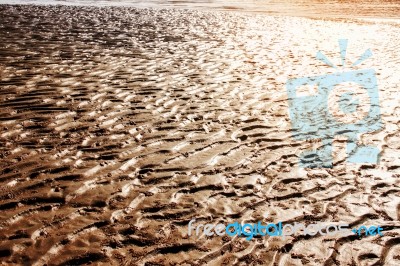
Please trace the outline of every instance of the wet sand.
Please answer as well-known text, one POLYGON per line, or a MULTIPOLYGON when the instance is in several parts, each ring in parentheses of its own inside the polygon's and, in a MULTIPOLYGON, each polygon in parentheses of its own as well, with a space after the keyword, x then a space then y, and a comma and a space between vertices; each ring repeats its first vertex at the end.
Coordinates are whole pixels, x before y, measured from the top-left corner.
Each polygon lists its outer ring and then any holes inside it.
POLYGON ((247 13, 109 7, 105 8, 53 6, 0 6, 0 260, 5 265, 78 265, 91 262, 102 265, 400 265, 400 160, 399 99, 400 28, 397 21, 325 20, 268 16, 247 13), (345 139, 335 139, 335 159, 333 169, 302 169, 297 166, 299 153, 319 143, 312 141, 297 141, 292 138, 285 85, 288 78, 326 74, 334 71, 314 58, 317 50, 322 50, 333 62, 341 62, 336 41, 340 38, 349 38, 348 59, 353 62, 369 47, 375 54, 359 68, 374 68, 377 73, 384 129, 362 136, 362 142, 376 144, 381 151, 380 165, 356 165, 345 163, 345 139), (244 238, 210 237, 187 237, 187 223, 194 218, 203 223, 238 221, 255 222, 344 222, 352 225, 373 224, 383 226, 385 235, 362 237, 299 236, 286 238, 258 237, 248 242, 244 238))
POLYGON ((265 14, 292 16, 298 16, 318 18, 369 18, 400 19, 400 2, 396 0, 323 0, 259 0, 255 1, 241 0, 175 0, 98 0, 95 1, 91 0, 0 0, 0 4, 19 4, 52 5, 95 6, 99 7, 116 6, 143 8, 162 8, 185 9, 232 11, 257 12, 265 14))

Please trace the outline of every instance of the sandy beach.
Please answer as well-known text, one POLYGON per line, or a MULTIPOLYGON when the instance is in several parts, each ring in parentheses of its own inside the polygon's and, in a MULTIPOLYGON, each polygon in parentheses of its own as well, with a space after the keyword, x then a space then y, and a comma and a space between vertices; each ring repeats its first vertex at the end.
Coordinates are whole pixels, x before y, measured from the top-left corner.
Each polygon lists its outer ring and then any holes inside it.
POLYGON ((168 265, 400 265, 400 122, 399 92, 400 86, 400 20, 318 19, 235 12, 114 7, 34 6, 0 5, 0 263, 6 265, 168 265), (383 129, 362 135, 360 142, 376 145, 381 152, 378 165, 346 163, 345 138, 335 138, 333 168, 298 168, 299 153, 319 145, 318 141, 300 141, 293 138, 289 116, 286 83, 289 78, 326 74, 337 71, 314 58, 320 50, 334 63, 340 64, 338 38, 349 40, 347 59, 354 63, 366 49, 371 49, 374 55, 355 69, 374 69, 377 74, 383 129), (351 225, 378 224, 384 228, 385 236, 290 236, 286 238, 258 237, 248 241, 241 237, 188 237, 188 222, 194 218, 206 224, 231 221, 344 222, 351 225))

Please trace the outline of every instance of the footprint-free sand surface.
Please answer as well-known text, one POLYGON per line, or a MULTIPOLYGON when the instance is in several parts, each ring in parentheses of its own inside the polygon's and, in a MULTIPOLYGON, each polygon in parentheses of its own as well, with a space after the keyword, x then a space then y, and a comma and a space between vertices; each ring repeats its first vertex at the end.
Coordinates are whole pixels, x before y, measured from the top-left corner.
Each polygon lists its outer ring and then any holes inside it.
POLYGON ((400 154, 399 105, 400 23, 395 20, 332 20, 271 16, 247 13, 111 7, 23 6, 2 5, 0 11, 0 259, 4 265, 77 265, 90 262, 103 265, 400 265, 400 154), (341 64, 337 39, 348 38, 347 70, 368 47, 374 55, 355 69, 374 68, 377 76, 383 129, 363 135, 359 142, 376 145, 381 151, 379 165, 346 163, 345 138, 337 137, 334 143, 334 164, 332 169, 303 169, 298 167, 299 153, 319 144, 318 140, 297 142, 292 135, 285 84, 288 78, 326 74, 337 71, 314 58, 318 49, 336 64, 341 64), (249 242, 244 237, 188 236, 188 222, 194 217, 198 223, 258 222, 342 222, 352 225, 381 225, 385 236, 322 236, 256 237, 249 242))

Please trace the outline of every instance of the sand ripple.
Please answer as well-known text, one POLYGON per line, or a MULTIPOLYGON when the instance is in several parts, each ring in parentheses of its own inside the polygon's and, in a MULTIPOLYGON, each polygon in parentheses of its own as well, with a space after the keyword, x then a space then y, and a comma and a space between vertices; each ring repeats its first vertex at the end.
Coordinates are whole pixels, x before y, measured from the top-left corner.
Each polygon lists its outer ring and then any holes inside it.
POLYGON ((0 257, 6 264, 69 265, 91 262, 107 265, 229 264, 336 265, 400 265, 400 259, 400 153, 398 92, 399 88, 399 26, 393 22, 330 21, 218 12, 121 8, 0 6, 0 170, 0 257), (322 50, 338 61, 337 38, 349 37, 351 48, 348 55, 353 61, 368 47, 375 52, 369 64, 377 70, 385 129, 362 137, 364 143, 377 143, 382 151, 380 166, 348 165, 343 162, 344 140, 336 140, 334 169, 303 170, 297 167, 298 155, 316 143, 295 141, 291 135, 285 86, 286 78, 326 73, 332 71, 314 59, 315 51, 322 50), (242 238, 187 238, 187 224, 194 216, 199 221, 297 221, 340 221, 352 224, 380 224, 387 232, 384 237, 324 237, 256 238, 249 242, 242 238))

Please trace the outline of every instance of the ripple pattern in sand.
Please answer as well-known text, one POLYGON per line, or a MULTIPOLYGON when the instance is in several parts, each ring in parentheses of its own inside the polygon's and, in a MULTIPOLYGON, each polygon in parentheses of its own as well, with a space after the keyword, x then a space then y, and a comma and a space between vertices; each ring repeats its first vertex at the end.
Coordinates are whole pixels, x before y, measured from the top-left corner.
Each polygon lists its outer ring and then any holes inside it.
POLYGON ((400 265, 400 195, 399 110, 397 94, 399 81, 398 24, 351 21, 326 21, 301 18, 269 17, 263 15, 180 10, 161 10, 123 8, 0 6, 0 166, 0 258, 5 264, 70 265, 92 262, 103 265, 246 265, 335 265, 383 265, 400 265), (372 48, 376 56, 370 64, 377 69, 385 130, 366 135, 361 141, 378 144, 382 151, 380 166, 345 165, 343 152, 345 140, 337 138, 334 169, 305 170, 297 168, 298 154, 317 143, 294 141, 291 135, 285 86, 286 78, 323 73, 331 70, 313 59, 317 50, 336 51, 336 39, 348 35, 352 47, 348 56, 354 60, 364 48, 372 48), (243 238, 187 237, 187 224, 193 217, 202 222, 239 221, 293 222, 342 221, 356 226, 364 223, 381 224, 387 232, 384 237, 344 238, 322 237, 256 238, 249 242, 243 238))

